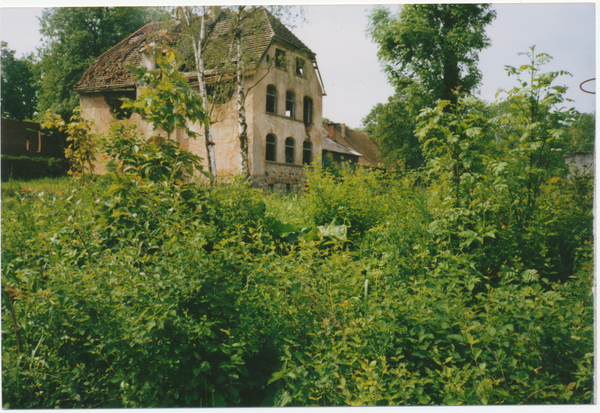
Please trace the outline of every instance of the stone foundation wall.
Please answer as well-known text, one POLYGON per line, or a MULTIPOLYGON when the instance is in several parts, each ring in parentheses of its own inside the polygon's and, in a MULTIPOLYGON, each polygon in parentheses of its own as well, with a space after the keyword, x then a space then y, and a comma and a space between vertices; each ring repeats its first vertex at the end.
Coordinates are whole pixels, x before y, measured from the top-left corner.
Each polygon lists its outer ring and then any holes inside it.
POLYGON ((304 171, 304 165, 280 163, 266 161, 265 166, 264 175, 255 175, 252 177, 253 187, 265 191, 271 191, 280 193, 299 192, 304 186, 306 178, 304 171))

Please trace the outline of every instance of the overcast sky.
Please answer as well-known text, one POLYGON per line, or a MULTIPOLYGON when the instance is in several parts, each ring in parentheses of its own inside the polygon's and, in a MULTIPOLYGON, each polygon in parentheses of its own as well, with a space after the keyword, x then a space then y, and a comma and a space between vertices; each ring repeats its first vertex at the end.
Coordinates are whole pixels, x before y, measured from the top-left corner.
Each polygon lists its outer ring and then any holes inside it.
MULTIPOLYGON (((517 66, 526 63, 525 58, 516 55, 520 52, 526 52, 530 46, 536 45, 536 52, 544 52, 554 57, 547 70, 567 70, 574 76, 561 78, 559 83, 569 86, 567 97, 575 101, 572 105, 582 112, 595 112, 595 95, 586 94, 579 89, 580 83, 595 76, 595 3, 538 3, 534 4, 494 4, 493 8, 497 11, 497 19, 486 29, 493 45, 481 52, 479 68, 484 73, 480 96, 487 101, 493 101, 498 88, 510 88, 515 84, 513 78, 508 78, 503 65, 517 66)), ((317 61, 323 78, 326 94, 323 104, 323 116, 333 121, 357 127, 375 104, 386 101, 393 92, 380 68, 376 55, 377 47, 364 35, 372 5, 334 5, 330 6, 304 6, 305 21, 292 30, 317 56, 317 61)), ((41 45, 38 18, 41 14, 42 8, 2 7, 0 19, 1 40, 8 42, 10 48, 16 50, 17 56, 34 51, 41 45)), ((40 1, 32 0, 11 1, 2 3, 11 6, 21 6, 40 5, 40 1)), ((136 4, 176 4, 171 0, 150 0, 136 4)), ((62 2, 46 3, 56 5, 83 4, 72 0, 63 0, 62 2)), ((583 86, 588 90, 595 91, 595 81, 583 86)), ((106 5, 111 3, 96 1, 95 5, 106 5)), ((398 6, 388 6, 397 11, 398 6)), ((129 1, 118 4, 134 4, 129 1)))

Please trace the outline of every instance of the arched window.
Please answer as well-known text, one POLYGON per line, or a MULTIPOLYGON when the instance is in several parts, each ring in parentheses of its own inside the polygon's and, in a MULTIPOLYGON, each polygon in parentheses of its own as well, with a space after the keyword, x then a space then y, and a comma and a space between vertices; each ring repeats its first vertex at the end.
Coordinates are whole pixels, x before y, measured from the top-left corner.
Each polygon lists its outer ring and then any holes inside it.
POLYGON ((266 138, 266 161, 276 161, 276 138, 273 134, 268 134, 266 138))
POLYGON ((277 90, 275 86, 273 85, 268 85, 267 87, 266 112, 273 113, 277 114, 277 90))
POLYGON ((304 96, 304 109, 303 114, 304 124, 309 126, 312 122, 312 113, 313 109, 312 104, 312 99, 309 97, 304 96))
POLYGON ((293 138, 289 137, 285 140, 285 162, 288 163, 293 164, 294 162, 294 152, 295 142, 293 138))
POLYGON ((312 144, 310 141, 306 140, 303 143, 303 164, 310 164, 312 161, 312 144))
POLYGON ((290 117, 291 118, 295 118, 295 96, 293 92, 287 90, 286 95, 286 116, 290 117))

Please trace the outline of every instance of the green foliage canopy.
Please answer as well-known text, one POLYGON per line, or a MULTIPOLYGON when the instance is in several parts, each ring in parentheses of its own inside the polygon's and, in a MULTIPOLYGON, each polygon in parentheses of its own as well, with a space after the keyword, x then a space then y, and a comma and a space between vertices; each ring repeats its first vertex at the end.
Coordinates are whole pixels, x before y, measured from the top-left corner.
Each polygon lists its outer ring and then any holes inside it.
POLYGON ((430 94, 434 101, 438 99, 448 100, 455 103, 456 99, 452 92, 457 86, 467 93, 473 90, 481 80, 481 73, 477 68, 478 52, 490 45, 489 40, 485 33, 485 28, 497 16, 489 4, 419 4, 415 5, 404 5, 398 16, 392 16, 388 8, 376 7, 369 17, 368 34, 379 47, 378 56, 392 84, 396 86, 403 86, 416 82, 424 86, 425 93, 430 94))
POLYGON ((417 117, 421 109, 432 106, 440 99, 456 103, 456 87, 467 94, 476 88, 482 78, 477 66, 479 51, 489 46, 489 40, 485 34, 485 28, 495 17, 495 12, 491 10, 489 5, 469 4, 422 4, 418 5, 404 5, 398 15, 392 15, 389 9, 377 6, 369 16, 368 36, 378 45, 378 58, 388 76, 388 81, 396 88, 396 92, 387 103, 377 105, 363 121, 363 125, 372 132, 371 139, 375 141, 388 167, 414 169, 422 166, 423 155, 414 132, 417 117))
POLYGON ((378 103, 362 121, 365 130, 371 133, 370 139, 376 142, 380 158, 387 167, 398 170, 409 169, 415 170, 421 166, 424 158, 417 138, 413 132, 416 126, 415 118, 410 111, 411 102, 408 102, 405 96, 398 92, 389 98, 387 103, 378 103))
POLYGON ((1 86, 1 118, 6 119, 21 121, 33 119, 37 102, 37 95, 39 88, 39 80, 35 70, 36 62, 34 56, 30 54, 21 58, 15 58, 15 51, 8 48, 8 43, 3 41, 1 44, 1 62, 0 66, 1 86))

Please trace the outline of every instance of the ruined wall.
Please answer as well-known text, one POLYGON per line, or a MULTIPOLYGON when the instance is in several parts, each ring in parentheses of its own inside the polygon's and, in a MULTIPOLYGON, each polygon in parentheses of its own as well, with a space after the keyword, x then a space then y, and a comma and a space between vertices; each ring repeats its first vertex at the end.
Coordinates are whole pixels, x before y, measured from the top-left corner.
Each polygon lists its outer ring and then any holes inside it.
POLYGON ((595 171, 595 154, 592 150, 592 152, 579 152, 565 153, 564 156, 565 162, 569 168, 569 174, 571 175, 576 173, 593 175, 595 171))
MULTIPOLYGON (((90 93, 88 94, 80 94, 79 96, 82 118, 94 121, 96 133, 101 136, 106 136, 110 128, 110 123, 116 119, 111 111, 111 107, 106 101, 103 93, 90 93)), ((144 134, 150 137, 151 126, 142 121, 140 115, 134 114, 127 122, 138 124, 138 130, 140 134, 144 134)), ((106 164, 108 160, 106 156, 100 155, 94 165, 94 172, 98 174, 102 174, 106 173, 106 164)))
POLYGON ((40 130, 40 126, 38 123, 1 119, 1 147, 0 151, 3 155, 53 157, 60 158, 64 157, 64 151, 63 147, 66 143, 64 134, 60 133, 51 133, 47 131, 40 130))
MULTIPOLYGON (((218 176, 227 176, 239 172, 241 163, 241 158, 239 146, 237 116, 237 105, 235 95, 227 104, 220 108, 211 129, 213 142, 215 142, 215 158, 217 169, 218 176)), ((204 136, 204 127, 199 124, 191 125, 190 129, 200 134, 197 138, 188 140, 189 150, 193 153, 203 158, 203 164, 206 171, 208 171, 208 166, 205 139, 204 136)))

